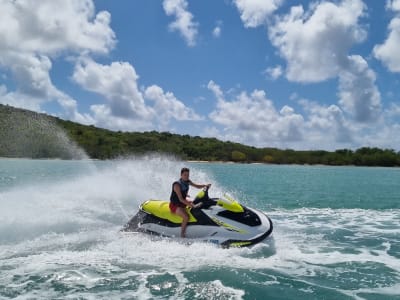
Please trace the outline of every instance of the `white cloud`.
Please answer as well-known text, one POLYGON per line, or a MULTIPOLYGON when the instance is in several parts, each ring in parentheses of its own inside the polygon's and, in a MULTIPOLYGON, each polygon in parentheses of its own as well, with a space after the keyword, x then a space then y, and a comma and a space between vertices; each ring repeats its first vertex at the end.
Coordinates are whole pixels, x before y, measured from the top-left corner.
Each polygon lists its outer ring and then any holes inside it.
POLYGON ((347 57, 349 49, 356 43, 363 41, 365 37, 365 32, 358 24, 358 19, 363 15, 365 7, 361 0, 344 0, 339 5, 329 2, 323 2, 315 6, 313 11, 309 12, 305 12, 301 6, 292 7, 290 13, 283 17, 278 18, 276 24, 269 26, 269 36, 273 45, 279 49, 279 53, 287 61, 287 78, 292 81, 305 82, 320 82, 337 76, 341 69, 347 62, 347 57))
MULTIPOLYGON (((374 56, 379 60, 392 72, 400 72, 400 56, 398 47, 400 43, 400 17, 398 16, 392 19, 389 25, 389 34, 387 38, 383 44, 377 45, 374 47, 373 52, 374 56)), ((400 12, 400 1, 388 2, 391 3, 387 6, 394 11, 400 12)))
POLYGON ((364 126, 364 127, 357 128, 357 132, 355 136, 355 141, 354 145, 357 145, 358 148, 362 146, 383 148, 398 149, 400 144, 400 136, 398 133, 400 129, 400 124, 397 122, 388 121, 383 119, 373 127, 364 126))
POLYGON ((385 116, 389 118, 393 118, 400 117, 400 104, 395 103, 391 103, 387 109, 385 111, 385 116))
POLYGON ((115 130, 130 131, 135 130, 139 131, 153 129, 152 124, 150 119, 148 120, 141 118, 124 118, 119 116, 113 115, 113 111, 109 105, 101 104, 91 105, 91 110, 93 114, 93 120, 94 120, 93 124, 100 127, 115 130))
POLYGON ((77 63, 73 76, 73 79, 85 89, 89 91, 97 93, 103 96, 107 99, 112 115, 123 118, 133 118, 147 120, 153 117, 154 112, 146 106, 143 96, 137 85, 138 76, 133 66, 125 62, 114 62, 109 65, 104 65, 97 63, 90 59, 87 59, 77 63))
POLYGON ((12 65, 8 66, 12 73, 17 85, 17 89, 19 93, 28 95, 40 101, 48 101, 51 96, 54 95, 56 89, 53 85, 50 78, 49 72, 52 66, 50 59, 46 56, 22 55, 14 54, 7 57, 12 59, 13 63, 12 65))
POLYGON ((215 83, 215 82, 211 80, 208 84, 207 87, 210 91, 212 91, 216 97, 218 101, 224 101, 223 96, 223 92, 220 87, 220 86, 215 83))
POLYGON ((303 99, 299 101, 302 106, 306 114, 305 118, 306 120, 304 130, 308 133, 306 138, 308 146, 313 145, 313 148, 334 149, 340 145, 345 148, 353 145, 355 133, 354 132, 355 126, 345 119, 345 115, 339 106, 333 105, 325 106, 314 102, 303 99))
MULTIPOLYGON (((15 91, 9 91, 5 85, 0 90, 0 103, 41 111, 44 104, 55 101, 63 108, 63 117, 85 124, 89 123, 112 129, 135 130, 152 129, 156 123, 165 126, 172 120, 200 120, 199 116, 189 109, 170 92, 155 93, 156 86, 149 87, 147 91, 152 105, 148 105, 137 83, 139 77, 131 64, 120 62, 114 62, 109 65, 98 64, 91 58, 92 54, 108 54, 116 44, 115 34, 110 27, 111 17, 109 13, 104 11, 96 13, 93 0, 76 0, 10 1, 0 0, 0 66, 10 74, 15 83, 15 91), (90 106, 92 115, 79 113, 77 101, 56 87, 52 82, 50 74, 53 60, 66 56, 76 63, 72 79, 86 90, 102 95, 107 102, 90 106)), ((165 9, 178 18, 171 26, 183 31, 189 43, 194 43, 196 25, 191 21, 192 15, 186 11, 187 3, 183 1, 164 1, 165 9)))
POLYGON ((144 129, 150 126, 151 121, 155 114, 154 110, 146 106, 142 92, 138 88, 137 81, 139 77, 136 73, 135 69, 129 63, 123 62, 114 62, 109 65, 104 65, 97 63, 90 59, 86 59, 76 63, 73 79, 83 88, 87 90, 103 96, 107 101, 107 105, 94 105, 90 108, 93 111, 96 124, 103 127, 126 130, 130 128, 144 129))
POLYGON ((214 94, 218 100, 216 108, 209 116, 212 121, 216 124, 222 125, 224 128, 223 133, 220 137, 224 139, 230 139, 241 142, 265 146, 271 143, 290 142, 302 140, 303 136, 301 129, 304 121, 302 116, 295 113, 291 107, 285 105, 279 113, 275 108, 271 100, 267 99, 264 91, 258 90, 254 90, 249 96, 246 92, 242 92, 231 101, 225 100, 223 93, 220 87, 211 80, 207 86, 214 94))
POLYGON ((377 120, 381 112, 381 99, 380 94, 375 84, 376 77, 374 72, 369 68, 366 61, 362 57, 353 55, 349 59, 349 67, 341 72, 339 78, 339 95, 340 99, 339 102, 344 109, 353 116, 356 121, 363 122, 373 122, 377 120))
POLYGON ((4 52, 34 53, 38 53, 46 55, 53 55, 61 51, 85 52, 89 51, 99 53, 107 53, 115 44, 115 35, 109 26, 111 17, 109 13, 105 11, 95 14, 94 3, 90 0, 47 0, 37 1, 33 0, 19 1, 14 1, 0 0, 0 50, 4 55, 4 52))
POLYGON ((394 10, 392 11, 400 12, 400 0, 388 0, 386 5, 387 9, 394 10))
POLYGON ((163 3, 164 10, 168 16, 173 16, 177 19, 169 25, 170 31, 178 31, 183 37, 188 45, 189 46, 195 46, 196 42, 196 38, 198 33, 198 23, 193 21, 193 16, 188 10, 188 4, 186 0, 164 0, 163 3))
POLYGON ((266 74, 271 78, 275 80, 276 79, 278 79, 281 75, 282 77, 283 72, 282 67, 278 65, 274 67, 268 68, 263 72, 266 74))
POLYGON ((399 149, 400 143, 400 135, 398 134, 400 131, 400 123, 391 123, 393 124, 388 124, 380 128, 376 128, 371 132, 370 132, 365 136, 363 145, 367 145, 371 147, 379 147, 385 149, 399 149))
POLYGON ((398 134, 400 131, 400 104, 392 102, 388 104, 386 109, 383 111, 382 116, 375 127, 369 129, 364 132, 363 137, 364 145, 375 147, 395 149, 400 149, 400 135, 398 134))
POLYGON ((31 110, 40 112, 41 111, 40 107, 41 101, 38 99, 16 92, 8 91, 7 87, 3 85, 1 86, 0 87, 0 103, 5 104, 11 105, 16 107, 25 108, 31 110))
POLYGON ((9 67, 13 73, 16 84, 16 92, 8 91, 5 87, 0 95, 0 103, 7 104, 37 111, 41 111, 41 106, 45 103, 55 101, 64 109, 64 116, 69 119, 86 124, 91 122, 91 118, 87 115, 83 115, 78 112, 77 101, 56 88, 52 83, 49 72, 52 66, 50 59, 46 56, 35 56, 14 54, 9 56, 12 60, 14 64, 9 67))
MULTIPOLYGON (((400 128, 398 121, 400 114, 400 107, 397 103, 393 103, 383 111, 373 103, 367 101, 375 97, 366 95, 367 103, 360 105, 354 102, 344 103, 340 106, 335 104, 325 105, 295 96, 293 100, 301 107, 301 113, 297 112, 294 106, 285 105, 278 110, 273 101, 267 98, 264 91, 258 90, 248 93, 244 91, 233 93, 228 98, 228 94, 223 92, 220 86, 211 80, 207 86, 217 99, 216 107, 209 115, 210 121, 209 126, 205 128, 203 134, 216 137, 223 140, 229 140, 261 147, 269 147, 288 148, 302 150, 316 149, 333 150, 345 148, 355 149, 360 147, 367 146, 386 148, 398 148, 400 144, 400 137, 397 132, 400 128), (374 123, 360 122, 357 117, 377 118, 374 123), (361 106, 366 110, 360 110, 361 106)), ((370 85, 367 80, 373 80, 374 75, 368 68, 365 61, 360 57, 352 57, 354 66, 351 67, 355 69, 339 79, 345 82, 342 90, 351 90, 353 86, 361 87, 365 83, 367 94, 373 94, 378 91, 369 90, 370 85), (360 80, 362 84, 353 82, 360 80)), ((356 90, 350 98, 361 102, 365 101, 360 90, 356 90)), ((347 100, 344 96, 343 101, 347 100)))
MULTIPOLYGON (((353 103, 351 108, 344 109, 337 105, 322 105, 316 102, 296 97, 295 101, 301 106, 303 113, 296 112, 294 107, 286 105, 277 110, 273 101, 267 98, 264 91, 256 90, 250 93, 242 91, 227 99, 220 86, 211 80, 208 85, 208 89, 213 92, 217 100, 216 108, 208 115, 212 123, 205 129, 204 134, 214 136, 224 140, 229 140, 262 147, 272 147, 298 149, 318 149, 335 150, 339 148, 354 148, 371 145, 386 147, 390 144, 375 131, 376 127, 388 137, 389 133, 394 134, 394 129, 398 127, 395 120, 399 116, 399 106, 394 104, 384 112, 384 116, 377 119, 373 126, 365 122, 359 122, 346 111, 352 109, 354 114, 359 114, 360 118, 364 114, 368 117, 375 116, 376 110, 380 111, 380 108, 375 108, 373 103, 369 103, 370 111, 365 104, 366 111, 356 111, 360 108, 353 103), (377 142, 373 143, 374 138, 377 142)), ((355 59, 354 66, 360 73, 361 81, 368 81, 368 76, 372 76, 368 70, 363 70, 363 62, 355 59), (364 71, 367 75, 363 75, 364 71)), ((347 74, 350 78, 341 78, 346 82, 348 90, 352 85, 361 86, 352 82, 355 78, 356 70, 352 73, 347 74)), ((360 94, 357 101, 363 101, 360 94)), ((373 99, 369 95, 367 99, 373 99)), ((395 143, 399 144, 400 140, 395 143)))
POLYGON ((221 28, 220 26, 216 26, 213 30, 213 31, 212 33, 215 38, 219 38, 221 34, 221 28))
POLYGON ((158 126, 158 129, 165 130, 171 120, 184 121, 188 120, 197 121, 201 119, 194 111, 186 106, 170 92, 164 92, 159 86, 153 85, 148 87, 142 92, 138 86, 138 76, 133 66, 126 62, 114 62, 109 65, 104 65, 97 63, 90 59, 81 60, 76 66, 73 78, 82 88, 101 95, 107 100, 106 104, 93 105, 91 109, 94 114, 95 123, 100 126, 113 129, 128 130, 140 130, 151 129, 158 126))
MULTIPOLYGON (((269 36, 273 45, 277 47, 280 54, 287 62, 286 75, 289 81, 302 82, 319 82, 333 78, 339 77, 339 103, 344 111, 349 114, 358 122, 375 122, 381 111, 380 94, 375 84, 375 75, 363 58, 355 55, 348 55, 352 46, 364 40, 366 36, 366 32, 359 23, 359 19, 364 15, 365 5, 361 0, 344 0, 337 4, 330 2, 317 3, 307 12, 300 6, 292 7, 290 13, 282 17, 277 18, 277 22, 269 27, 269 36)), ((271 75, 275 69, 266 69, 271 75)))
POLYGON ((222 27, 222 23, 223 22, 219 21, 217 22, 217 26, 215 26, 212 32, 213 37, 218 38, 221 36, 222 27))
POLYGON ((283 2, 283 0, 234 0, 235 6, 236 4, 238 11, 239 9, 241 19, 245 26, 246 27, 256 27, 265 24, 269 16, 278 9, 283 2))
POLYGON ((77 101, 66 94, 61 92, 59 92, 57 96, 57 101, 59 104, 64 110, 64 115, 66 119, 72 120, 79 123, 88 125, 94 123, 94 121, 93 117, 88 114, 83 114, 79 113, 78 108, 77 101))
POLYGON ((218 20, 216 23, 216 25, 212 32, 213 37, 215 38, 219 38, 221 35, 223 23, 221 20, 218 20))
POLYGON ((179 100, 175 97, 173 93, 169 92, 164 92, 163 89, 155 85, 146 88, 145 93, 145 98, 150 100, 154 102, 153 108, 157 115, 158 122, 160 122, 160 129, 164 129, 172 118, 179 121, 198 121, 202 119, 201 117, 196 114, 193 110, 185 106, 184 103, 179 100))
POLYGON ((65 53, 79 55, 83 53, 106 53, 115 46, 115 35, 109 26, 110 20, 110 13, 102 11, 96 14, 92 0, 52 0, 36 1, 32 0, 20 1, 12 1, 0 0, 0 66, 11 73, 16 86, 15 91, 7 91, 0 96, 0 102, 20 107, 41 111, 41 107, 45 102, 57 101, 64 110, 65 116, 79 122, 86 123, 90 122, 90 116, 79 114, 76 101, 55 87, 51 80, 50 73, 52 66, 52 59, 56 58, 65 53))

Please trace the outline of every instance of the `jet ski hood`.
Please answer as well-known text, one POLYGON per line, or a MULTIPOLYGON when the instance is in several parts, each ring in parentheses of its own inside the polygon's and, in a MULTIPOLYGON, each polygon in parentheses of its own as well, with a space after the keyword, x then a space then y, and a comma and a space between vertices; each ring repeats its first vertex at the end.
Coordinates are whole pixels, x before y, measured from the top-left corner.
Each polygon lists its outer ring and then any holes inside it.
MULTIPOLYGON (((250 246, 263 240, 271 234, 273 229, 272 221, 262 212, 258 210, 244 206, 227 194, 219 198, 209 198, 208 193, 208 189, 203 189, 196 197, 193 203, 201 206, 197 208, 186 208, 189 216, 189 220, 185 236, 189 239, 213 243, 226 247, 235 247, 250 246)), ((130 219, 121 231, 143 232, 170 237, 179 237, 182 218, 169 210, 169 201, 157 200, 147 200, 140 205, 138 213, 130 219)))

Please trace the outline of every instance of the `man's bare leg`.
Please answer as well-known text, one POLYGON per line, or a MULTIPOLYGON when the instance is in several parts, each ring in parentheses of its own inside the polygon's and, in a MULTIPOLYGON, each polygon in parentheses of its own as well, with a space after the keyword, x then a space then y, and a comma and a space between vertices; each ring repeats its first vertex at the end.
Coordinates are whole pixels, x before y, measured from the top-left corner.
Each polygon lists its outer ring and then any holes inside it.
POLYGON ((181 226, 181 237, 184 238, 186 237, 186 229, 189 218, 188 213, 187 215, 186 209, 182 207, 178 207, 176 210, 176 214, 180 216, 183 220, 181 226))

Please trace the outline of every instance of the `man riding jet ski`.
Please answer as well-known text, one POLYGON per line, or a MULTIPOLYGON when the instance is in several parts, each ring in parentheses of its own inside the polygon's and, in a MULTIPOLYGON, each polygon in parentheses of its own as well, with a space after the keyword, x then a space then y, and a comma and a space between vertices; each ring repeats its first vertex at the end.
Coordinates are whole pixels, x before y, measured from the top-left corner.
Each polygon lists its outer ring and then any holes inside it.
MULTIPOLYGON (((208 242, 217 244, 223 247, 238 247, 249 246, 262 241, 272 233, 273 227, 272 221, 262 212, 255 209, 246 207, 230 197, 225 195, 220 198, 209 198, 208 191, 209 185, 198 194, 193 202, 194 208, 186 208, 189 218, 188 224, 186 232, 186 237, 192 240, 208 242)), ((131 232, 142 232, 169 237, 179 237, 182 218, 175 214, 171 213, 169 206, 169 201, 153 200, 148 200, 140 205, 138 213, 130 219, 128 223, 123 227, 122 231, 131 232)))

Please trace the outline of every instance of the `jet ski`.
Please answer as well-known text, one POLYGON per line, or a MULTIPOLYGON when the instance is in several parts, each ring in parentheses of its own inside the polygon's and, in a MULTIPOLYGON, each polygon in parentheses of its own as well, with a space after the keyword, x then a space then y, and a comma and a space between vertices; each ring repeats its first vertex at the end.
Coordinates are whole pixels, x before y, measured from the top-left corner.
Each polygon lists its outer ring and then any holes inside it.
MULTIPOLYGON (((258 210, 244 206, 230 196, 226 195, 220 198, 210 198, 208 194, 208 187, 198 193, 194 201, 195 208, 186 208, 189 216, 189 220, 186 232, 186 240, 190 240, 206 242, 216 244, 222 247, 241 247, 250 246, 260 242, 272 234, 273 224, 269 217, 262 212, 258 210)), ((169 205, 169 201, 155 200, 147 200, 140 205, 138 213, 130 219, 128 223, 123 227, 121 231, 128 232, 142 232, 167 237, 180 237, 182 217, 170 212, 169 205)))

